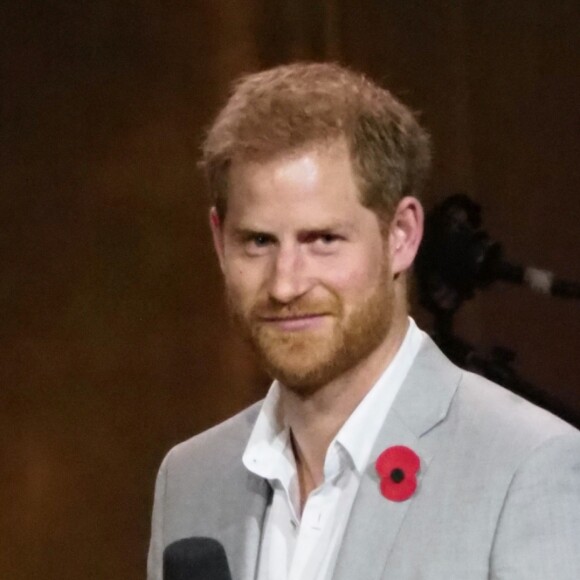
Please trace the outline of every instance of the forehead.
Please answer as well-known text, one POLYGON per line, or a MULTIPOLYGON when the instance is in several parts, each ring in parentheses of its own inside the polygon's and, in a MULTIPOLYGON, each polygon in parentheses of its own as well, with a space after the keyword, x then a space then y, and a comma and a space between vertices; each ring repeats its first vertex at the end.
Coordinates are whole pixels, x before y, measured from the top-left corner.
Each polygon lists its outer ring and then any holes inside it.
POLYGON ((315 221, 320 219, 345 218, 358 209, 364 209, 360 201, 360 193, 355 178, 348 150, 344 142, 335 142, 331 144, 313 146, 259 161, 235 160, 231 167, 227 214, 232 220, 259 219, 275 219, 290 220, 299 218, 304 221, 315 221))

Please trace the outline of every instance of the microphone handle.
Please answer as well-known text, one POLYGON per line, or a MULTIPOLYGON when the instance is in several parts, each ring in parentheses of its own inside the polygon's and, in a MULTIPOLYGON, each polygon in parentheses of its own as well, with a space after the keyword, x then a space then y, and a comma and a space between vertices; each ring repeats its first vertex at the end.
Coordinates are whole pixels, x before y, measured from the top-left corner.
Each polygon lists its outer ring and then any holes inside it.
POLYGON ((497 266, 496 275, 499 280, 526 286, 535 292, 556 297, 568 299, 580 299, 580 284, 572 281, 557 279, 553 273, 549 271, 531 267, 525 267, 518 265, 512 264, 506 261, 501 261, 497 266))

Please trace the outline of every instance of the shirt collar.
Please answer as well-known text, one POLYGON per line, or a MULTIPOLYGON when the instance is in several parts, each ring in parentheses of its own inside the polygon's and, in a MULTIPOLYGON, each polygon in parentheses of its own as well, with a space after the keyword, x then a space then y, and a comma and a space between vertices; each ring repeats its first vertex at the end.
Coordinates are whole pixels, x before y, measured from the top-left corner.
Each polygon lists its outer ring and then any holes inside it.
POLYGON ((295 462, 288 429, 279 413, 280 385, 278 381, 274 381, 266 395, 242 458, 243 463, 248 470, 261 477, 271 480, 280 480, 287 488, 292 475, 295 471, 295 462))
MULTIPOLYGON (((329 447, 325 462, 325 479, 334 476, 347 455, 360 474, 366 468, 372 447, 381 427, 422 343, 424 334, 416 325, 413 319, 409 318, 409 325, 404 339, 395 356, 376 383, 359 404, 344 424, 329 447)), ((296 470, 288 429, 279 413, 280 384, 274 380, 266 396, 242 458, 243 463, 249 471, 270 481, 279 480, 287 489, 296 470)))

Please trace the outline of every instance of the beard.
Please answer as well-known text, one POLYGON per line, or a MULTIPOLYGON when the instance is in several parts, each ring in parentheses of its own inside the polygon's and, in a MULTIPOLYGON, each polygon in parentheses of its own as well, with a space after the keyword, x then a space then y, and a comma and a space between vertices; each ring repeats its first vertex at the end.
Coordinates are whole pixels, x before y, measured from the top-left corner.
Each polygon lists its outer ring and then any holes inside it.
POLYGON ((353 307, 349 313, 345 313, 345 306, 339 294, 327 288, 328 297, 323 300, 300 298, 290 304, 279 304, 266 299, 245 310, 237 297, 228 291, 228 302, 232 316, 244 337, 257 355, 263 367, 269 375, 278 380, 286 387, 302 397, 310 395, 337 377, 353 368, 368 357, 385 339, 392 325, 394 304, 394 290, 389 267, 384 267, 379 281, 371 293, 353 307), (322 313, 326 316, 321 325, 313 329, 295 331, 283 330, 262 320, 271 317, 297 317, 322 313))

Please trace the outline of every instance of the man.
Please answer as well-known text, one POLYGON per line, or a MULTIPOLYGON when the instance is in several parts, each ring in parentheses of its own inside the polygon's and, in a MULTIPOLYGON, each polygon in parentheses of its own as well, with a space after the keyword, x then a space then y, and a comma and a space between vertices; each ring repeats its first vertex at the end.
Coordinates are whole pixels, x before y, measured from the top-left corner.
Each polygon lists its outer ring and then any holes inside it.
POLYGON ((157 482, 149 563, 149 580, 161 580, 163 548, 184 537, 210 537, 222 542, 235 580, 507 579, 568 580, 580 578, 580 434, 567 424, 496 386, 451 364, 407 315, 407 277, 422 236, 423 211, 417 198, 429 167, 429 139, 406 107, 364 77, 331 64, 293 64, 243 78, 211 128, 204 147, 204 163, 213 200, 210 222, 233 316, 274 381, 265 400, 228 421, 176 447, 165 457, 157 482))

